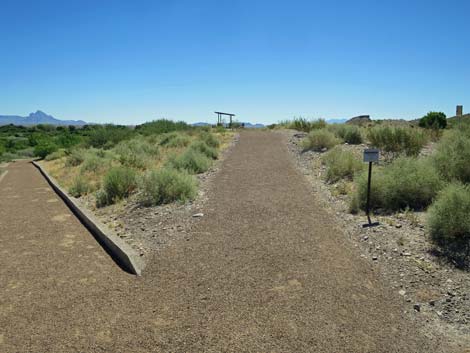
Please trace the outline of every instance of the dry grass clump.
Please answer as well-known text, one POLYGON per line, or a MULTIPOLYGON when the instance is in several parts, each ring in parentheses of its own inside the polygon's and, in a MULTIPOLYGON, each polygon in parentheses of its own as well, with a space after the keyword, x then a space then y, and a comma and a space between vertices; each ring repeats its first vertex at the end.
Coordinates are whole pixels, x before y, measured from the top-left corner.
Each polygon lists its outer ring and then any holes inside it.
POLYGON ((407 156, 417 156, 425 145, 429 140, 428 136, 422 129, 409 127, 376 126, 368 130, 367 136, 372 146, 376 147, 386 152, 392 153, 396 156, 400 154, 404 154, 407 156))
MULTIPOLYGON (((419 159, 411 157, 401 157, 384 167, 375 169, 373 173, 371 188, 371 208, 390 212, 403 210, 408 208, 415 210, 422 210, 431 204, 433 200, 445 184, 433 166, 430 159, 419 159)), ((361 209, 364 210, 366 205, 367 189, 367 171, 356 177, 356 189, 351 202, 351 212, 357 212, 361 209)))
POLYGON ((430 231, 431 239, 444 250, 444 252, 461 266, 468 266, 470 258, 470 186, 459 183, 452 183, 440 192, 438 197, 429 210, 428 219, 428 223, 430 231))
POLYGON ((305 150, 322 151, 327 150, 332 148, 341 142, 334 134, 326 129, 321 129, 319 130, 312 130, 303 141, 303 147, 305 150))
POLYGON ((337 146, 330 151, 324 155, 322 159, 322 163, 326 166, 326 180, 331 183, 336 182, 342 179, 352 179, 356 173, 362 170, 364 165, 361 160, 356 157, 353 152, 343 150, 341 147, 337 146))
POLYGON ((172 202, 176 201, 183 202, 194 199, 197 194, 197 186, 193 177, 184 171, 180 171, 170 168, 163 168, 159 170, 153 170, 149 172, 144 176, 140 186, 141 194, 140 200, 143 205, 148 206, 153 206, 172 202))

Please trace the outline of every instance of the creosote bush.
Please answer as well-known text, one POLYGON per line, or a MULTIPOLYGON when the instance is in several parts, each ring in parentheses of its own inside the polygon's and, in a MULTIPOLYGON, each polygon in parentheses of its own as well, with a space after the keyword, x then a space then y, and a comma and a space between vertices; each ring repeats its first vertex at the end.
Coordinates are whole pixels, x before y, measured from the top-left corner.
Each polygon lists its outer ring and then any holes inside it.
POLYGON ((445 253, 455 260, 459 264, 464 266, 469 264, 470 256, 470 186, 458 183, 454 183, 449 185, 440 192, 436 200, 429 209, 428 218, 428 224, 430 231, 431 239, 445 251, 445 253))
POLYGON ((368 138, 373 146, 378 148, 386 152, 392 153, 396 155, 400 154, 404 154, 408 156, 417 156, 428 141, 428 137, 420 128, 402 127, 376 126, 368 130, 368 138))
POLYGON ((45 159, 46 161, 50 161, 59 159, 66 156, 66 152, 64 149, 60 149, 46 156, 45 159))
POLYGON ((213 148, 217 148, 220 146, 220 142, 217 137, 213 134, 209 132, 204 131, 200 133, 199 139, 202 141, 208 146, 213 148))
POLYGON ((333 132, 346 143, 351 144, 361 144, 363 141, 361 130, 358 126, 352 125, 340 124, 338 125, 330 125, 329 128, 333 132))
POLYGON ((143 169, 149 164, 151 160, 158 158, 159 154, 159 150, 158 146, 152 144, 144 140, 135 139, 131 140, 122 142, 115 147, 113 151, 118 157, 121 164, 127 166, 139 169, 143 169))
POLYGON ((212 159, 217 159, 218 157, 218 150, 213 147, 208 146, 204 141, 194 141, 190 146, 189 148, 199 152, 212 159))
POLYGON ((184 202, 188 200, 194 199, 197 193, 197 186, 193 177, 186 172, 177 170, 170 168, 162 168, 164 169, 149 171, 144 177, 141 183, 141 203, 146 206, 152 206, 169 203, 176 201, 184 202))
POLYGON ((179 170, 185 170, 192 174, 197 174, 202 173, 208 170, 211 164, 211 160, 205 155, 200 152, 190 148, 189 147, 186 151, 179 155, 169 158, 168 162, 169 166, 171 166, 179 170))
POLYGON ((325 129, 321 129, 319 130, 312 130, 303 141, 303 148, 307 150, 321 151, 325 149, 330 149, 340 143, 340 141, 334 134, 329 131, 325 129))
POLYGON ((72 167, 79 166, 85 160, 86 156, 86 151, 83 149, 73 149, 67 157, 65 162, 65 166, 68 167, 72 167))
POLYGON ((470 130, 465 130, 461 131, 457 130, 452 130, 445 133, 438 145, 433 158, 435 165, 441 175, 448 181, 459 181, 465 183, 470 183, 470 130))
POLYGON ((69 194, 72 196, 77 198, 82 196, 88 193, 91 189, 91 187, 87 181, 83 176, 79 175, 78 176, 74 178, 73 182, 69 189, 69 194))
MULTIPOLYGON (((411 157, 401 157, 392 162, 391 164, 381 168, 374 168, 371 187, 371 209, 380 209, 384 211, 397 211, 406 209, 421 210, 430 205, 437 194, 445 184, 433 166, 430 159, 419 159, 411 157)), ((367 193, 367 170, 356 178, 356 190, 351 201, 351 211, 354 213, 365 209, 367 193)))
POLYGON ((137 180, 135 171, 128 167, 120 166, 118 167, 114 167, 109 170, 105 176, 103 182, 103 190, 98 193, 97 198, 97 206, 99 207, 114 203, 119 200, 129 197, 132 192, 137 188, 137 180))
POLYGON ((160 145, 163 146, 172 148, 179 147, 184 147, 188 146, 191 140, 190 139, 188 135, 181 133, 174 132, 163 135, 160 141, 160 145))
POLYGON ((326 180, 329 182, 336 182, 342 179, 352 179, 354 175, 358 172, 363 169, 364 166, 361 160, 356 157, 353 152, 343 150, 341 147, 337 146, 323 156, 322 161, 326 168, 326 180))

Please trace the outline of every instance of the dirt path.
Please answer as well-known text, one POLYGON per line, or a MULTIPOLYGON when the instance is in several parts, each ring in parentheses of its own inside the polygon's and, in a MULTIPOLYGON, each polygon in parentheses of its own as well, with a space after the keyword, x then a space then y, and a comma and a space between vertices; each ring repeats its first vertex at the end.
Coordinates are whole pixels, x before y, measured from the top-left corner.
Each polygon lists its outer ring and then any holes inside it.
POLYGON ((404 317, 396 295, 381 283, 376 272, 364 261, 322 210, 316 208, 309 186, 293 165, 280 136, 265 132, 246 132, 225 162, 213 185, 204 214, 190 236, 161 251, 147 269, 143 278, 136 278, 122 272, 99 247, 88 233, 70 214, 32 167, 23 163, 13 163, 0 186, 0 288, 0 352, 7 352, 226 352, 443 352, 439 338, 422 332, 404 317))

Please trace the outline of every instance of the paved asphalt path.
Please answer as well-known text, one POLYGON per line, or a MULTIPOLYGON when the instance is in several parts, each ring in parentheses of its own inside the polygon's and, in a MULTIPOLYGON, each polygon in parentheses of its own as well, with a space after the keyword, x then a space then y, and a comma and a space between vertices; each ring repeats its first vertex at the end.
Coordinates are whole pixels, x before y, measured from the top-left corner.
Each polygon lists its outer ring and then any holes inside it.
POLYGON ((315 198, 303 176, 296 170, 279 135, 266 132, 244 132, 239 143, 225 161, 212 186, 204 213, 192 230, 191 237, 176 242, 158 253, 141 278, 124 273, 109 257, 54 193, 33 166, 24 162, 12 163, 0 185, 0 352, 441 352, 446 351, 438 336, 428 337, 403 316, 397 295, 389 290, 369 263, 363 260, 324 211, 316 207, 315 198))

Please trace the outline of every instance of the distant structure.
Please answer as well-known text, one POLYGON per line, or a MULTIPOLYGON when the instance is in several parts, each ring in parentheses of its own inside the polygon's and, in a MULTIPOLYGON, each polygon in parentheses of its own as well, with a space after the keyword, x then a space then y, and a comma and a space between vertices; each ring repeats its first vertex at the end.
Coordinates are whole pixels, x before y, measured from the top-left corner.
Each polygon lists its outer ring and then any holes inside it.
POLYGON ((456 116, 460 117, 463 116, 463 105, 457 105, 456 110, 456 116))
POLYGON ((236 116, 235 114, 219 112, 215 112, 216 115, 217 113, 217 125, 223 125, 224 121, 223 116, 229 116, 229 127, 232 127, 232 121, 234 116, 236 116))

